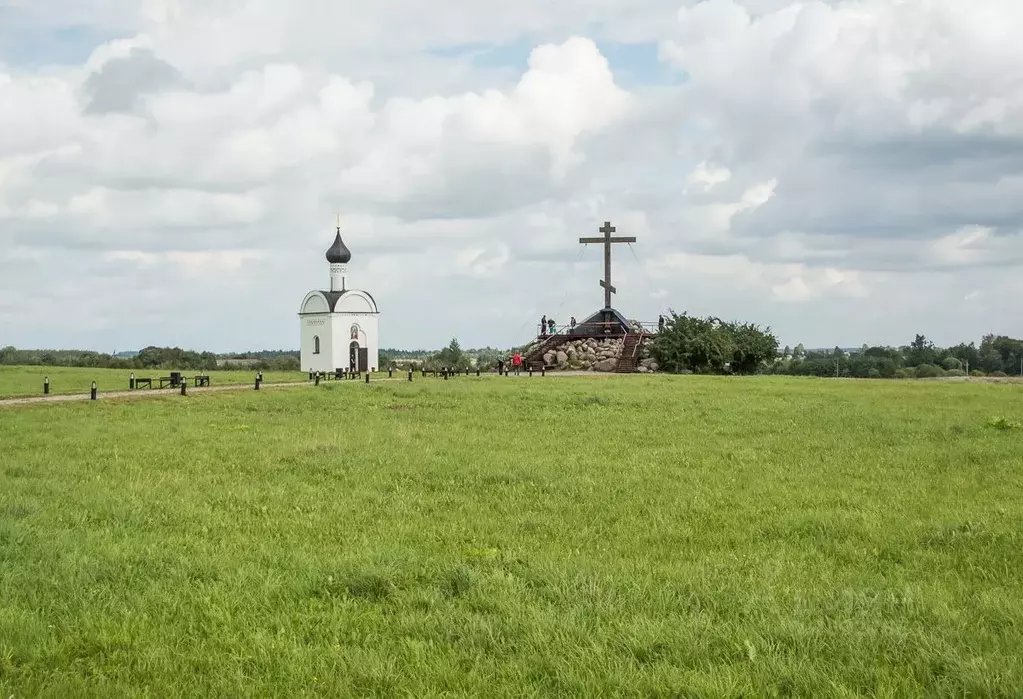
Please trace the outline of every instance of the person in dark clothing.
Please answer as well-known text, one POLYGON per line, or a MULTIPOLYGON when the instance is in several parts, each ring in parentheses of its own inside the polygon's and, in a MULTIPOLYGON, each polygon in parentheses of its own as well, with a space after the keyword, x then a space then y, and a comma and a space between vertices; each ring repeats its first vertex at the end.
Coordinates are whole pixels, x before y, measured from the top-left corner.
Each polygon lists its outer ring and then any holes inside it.
POLYGON ((547 324, 546 315, 541 317, 540 326, 540 337, 546 337, 547 333, 547 324))
POLYGON ((550 319, 546 322, 548 322, 549 334, 553 336, 555 333, 555 329, 556 325, 554 319, 550 319))

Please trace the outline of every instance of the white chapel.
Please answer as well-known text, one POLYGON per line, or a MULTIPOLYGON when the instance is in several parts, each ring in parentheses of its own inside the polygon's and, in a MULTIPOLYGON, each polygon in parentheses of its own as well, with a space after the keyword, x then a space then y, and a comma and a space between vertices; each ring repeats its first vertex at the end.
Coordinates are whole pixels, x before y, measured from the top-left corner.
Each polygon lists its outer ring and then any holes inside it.
POLYGON ((377 370, 379 346, 378 323, 379 311, 375 301, 367 291, 347 288, 347 267, 353 255, 342 240, 338 224, 335 240, 326 253, 330 275, 330 290, 312 290, 304 297, 299 314, 301 329, 300 360, 302 372, 318 371, 331 372, 340 369, 345 369, 365 372, 377 370))

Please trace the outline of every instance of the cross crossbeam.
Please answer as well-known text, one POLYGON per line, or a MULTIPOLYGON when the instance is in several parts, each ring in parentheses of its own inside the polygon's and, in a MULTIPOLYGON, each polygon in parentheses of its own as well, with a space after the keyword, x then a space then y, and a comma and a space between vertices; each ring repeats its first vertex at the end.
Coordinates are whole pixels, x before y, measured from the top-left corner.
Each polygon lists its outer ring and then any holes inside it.
POLYGON ((636 242, 637 238, 628 236, 611 236, 617 229, 605 220, 602 227, 597 230, 604 235, 600 237, 584 237, 579 239, 580 244, 598 243, 604 245, 604 264, 605 268, 604 279, 600 280, 600 286, 604 289, 605 303, 605 309, 611 309, 611 294, 616 293, 616 289, 611 283, 611 245, 617 243, 631 243, 636 242))

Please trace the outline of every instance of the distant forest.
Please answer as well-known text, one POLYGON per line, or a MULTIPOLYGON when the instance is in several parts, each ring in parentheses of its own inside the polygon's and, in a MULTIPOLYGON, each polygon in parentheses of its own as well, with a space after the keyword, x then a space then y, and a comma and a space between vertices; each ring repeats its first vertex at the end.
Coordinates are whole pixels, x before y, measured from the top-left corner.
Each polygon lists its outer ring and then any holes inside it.
POLYGON ((863 346, 857 350, 847 351, 842 349, 807 351, 800 344, 792 349, 785 347, 777 358, 763 367, 763 373, 817 376, 834 376, 860 378, 934 378, 944 376, 985 376, 1002 377, 1012 375, 1023 375, 1023 340, 1001 335, 990 334, 983 336, 979 345, 962 343, 946 348, 938 347, 923 335, 917 334, 910 344, 898 347, 863 346))
MULTIPOLYGON (((150 346, 136 352, 120 352, 113 354, 85 350, 21 349, 11 346, 0 347, 0 365, 58 366, 123 369, 207 370, 247 368, 268 371, 300 371, 300 350, 264 350, 229 353, 222 353, 150 346)), ((380 350, 380 366, 386 367, 392 364, 427 363, 434 357, 441 356, 450 359, 451 345, 443 350, 407 350, 387 348, 380 350)), ((493 348, 462 352, 453 340, 459 362, 492 357, 494 365, 503 351, 493 348)))
MULTIPOLYGON (((714 318, 702 319, 672 314, 662 335, 653 339, 651 348, 665 370, 682 373, 744 373, 863 378, 925 378, 945 376, 995 376, 1023 375, 1023 340, 991 333, 982 337, 979 345, 972 342, 941 348, 919 333, 905 346, 863 346, 857 349, 805 349, 802 345, 780 348, 772 333, 750 324, 725 323, 714 318)), ((233 353, 200 352, 178 348, 146 347, 135 354, 122 352, 116 355, 82 350, 20 349, 10 346, 0 348, 0 364, 63 366, 127 369, 157 368, 183 370, 212 370, 244 367, 259 370, 300 371, 299 350, 263 350, 233 353)), ((504 349, 491 347, 463 350, 455 337, 446 348, 408 350, 389 348, 380 350, 380 366, 478 366, 486 371, 521 347, 504 349)))

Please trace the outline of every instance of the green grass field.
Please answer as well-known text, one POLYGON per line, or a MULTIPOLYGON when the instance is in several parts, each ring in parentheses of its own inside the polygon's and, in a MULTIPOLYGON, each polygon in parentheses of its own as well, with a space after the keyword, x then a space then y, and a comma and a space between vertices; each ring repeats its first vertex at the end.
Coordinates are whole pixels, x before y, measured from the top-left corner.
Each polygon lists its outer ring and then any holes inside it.
POLYGON ((1019 386, 906 382, 670 377, 421 379, 414 382, 335 383, 290 389, 0 408, 0 696, 326 696, 1007 697, 1023 694, 1023 442, 1019 386))
MULTIPOLYGON (((44 379, 49 377, 51 394, 89 394, 92 381, 96 381, 99 393, 128 390, 131 370, 44 366, 0 366, 0 398, 42 396, 44 379)), ((250 383, 254 381, 257 370, 206 371, 211 378, 211 385, 226 385, 250 383)), ((278 372, 264 371, 264 383, 306 381, 308 374, 297 372, 278 372)), ((133 372, 138 377, 146 376, 153 379, 153 388, 159 388, 159 376, 169 376, 169 370, 159 369, 140 369, 133 372)), ((191 377, 202 372, 189 370, 181 372, 186 376, 191 377)))

